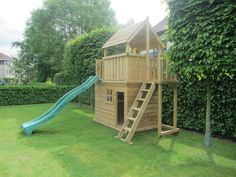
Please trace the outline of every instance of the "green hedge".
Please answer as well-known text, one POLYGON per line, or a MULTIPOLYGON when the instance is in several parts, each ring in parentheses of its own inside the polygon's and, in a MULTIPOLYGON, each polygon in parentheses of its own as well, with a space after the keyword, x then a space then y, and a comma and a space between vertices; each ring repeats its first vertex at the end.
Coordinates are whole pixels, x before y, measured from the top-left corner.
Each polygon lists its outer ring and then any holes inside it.
MULTIPOLYGON (((75 87, 73 86, 0 86, 0 106, 11 105, 35 104, 44 103, 53 103, 55 102, 62 96, 67 92, 73 88, 75 87)), ((90 101, 90 96, 91 90, 89 90, 86 92, 74 99, 74 101, 87 104, 90 104, 91 100, 90 101)))
POLYGON ((95 60, 97 59, 101 59, 103 54, 102 49, 103 44, 111 37, 114 32, 114 30, 110 28, 100 28, 102 29, 97 29, 85 34, 81 35, 74 39, 69 41, 65 47, 64 56, 64 65, 63 70, 62 72, 55 75, 54 80, 57 84, 80 84, 84 82, 89 76, 94 75, 95 75, 95 60))
MULTIPOLYGON (((179 78, 178 91, 178 127, 197 131, 203 133, 205 128, 206 94, 204 83, 198 80, 197 78, 185 79, 182 77, 179 78)), ((216 84, 212 84, 212 100, 211 98, 212 108, 211 112, 212 114, 212 134, 215 136, 231 138, 235 138, 236 130, 236 79, 223 78, 223 79, 214 83, 216 84)), ((173 94, 169 86, 165 86, 163 100, 163 121, 170 124, 172 123, 173 107, 173 94)))

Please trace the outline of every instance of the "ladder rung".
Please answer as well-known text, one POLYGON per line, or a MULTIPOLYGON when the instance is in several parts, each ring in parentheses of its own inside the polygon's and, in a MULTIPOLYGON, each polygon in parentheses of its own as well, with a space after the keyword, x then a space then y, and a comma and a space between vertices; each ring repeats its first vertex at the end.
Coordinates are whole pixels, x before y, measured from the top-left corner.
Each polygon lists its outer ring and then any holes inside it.
POLYGON ((140 108, 131 108, 136 111, 140 111, 140 108))
POLYGON ((128 121, 129 120, 135 121, 136 119, 137 118, 128 117, 128 121))
POLYGON ((140 98, 136 100, 140 101, 144 101, 146 100, 142 98, 140 98))
POLYGON ((123 129, 130 132, 131 128, 127 127, 124 127, 123 129))
POLYGON ((142 91, 144 91, 148 92, 150 90, 148 89, 142 89, 142 91))

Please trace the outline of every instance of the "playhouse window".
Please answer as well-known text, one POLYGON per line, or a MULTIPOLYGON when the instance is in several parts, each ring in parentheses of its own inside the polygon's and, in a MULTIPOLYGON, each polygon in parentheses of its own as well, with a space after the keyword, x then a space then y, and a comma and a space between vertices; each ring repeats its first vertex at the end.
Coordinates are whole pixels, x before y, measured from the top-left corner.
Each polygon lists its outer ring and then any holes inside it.
POLYGON ((112 98, 113 100, 113 95, 112 90, 108 89, 107 91, 106 89, 106 101, 111 103, 113 101, 112 98))

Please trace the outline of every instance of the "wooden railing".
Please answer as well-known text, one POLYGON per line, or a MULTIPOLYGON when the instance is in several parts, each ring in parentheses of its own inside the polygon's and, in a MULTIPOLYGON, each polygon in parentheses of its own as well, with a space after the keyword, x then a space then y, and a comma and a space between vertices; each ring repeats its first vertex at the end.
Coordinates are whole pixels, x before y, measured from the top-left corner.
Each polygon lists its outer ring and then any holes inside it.
MULTIPOLYGON (((106 57, 105 57, 101 60, 96 60, 96 73, 105 81, 126 81, 135 82, 146 81, 146 69, 148 69, 146 66, 146 60, 145 56, 137 55, 130 55, 123 54, 114 56, 106 57)), ((159 73, 158 68, 158 64, 157 58, 153 58, 155 59, 151 59, 151 65, 150 72, 151 80, 159 81, 171 81, 175 80, 175 76, 171 76, 167 73, 168 65, 166 61, 162 59, 160 60, 161 66, 161 70, 159 73), (160 77, 157 76, 160 75, 160 77)))

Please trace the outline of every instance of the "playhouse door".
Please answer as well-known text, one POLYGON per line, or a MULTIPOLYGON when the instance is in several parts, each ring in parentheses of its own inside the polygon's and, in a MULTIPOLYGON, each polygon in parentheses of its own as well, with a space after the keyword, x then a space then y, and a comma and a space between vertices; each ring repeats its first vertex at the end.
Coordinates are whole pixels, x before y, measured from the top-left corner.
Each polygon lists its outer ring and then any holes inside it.
POLYGON ((122 125, 124 122, 124 92, 117 92, 117 124, 122 125))

